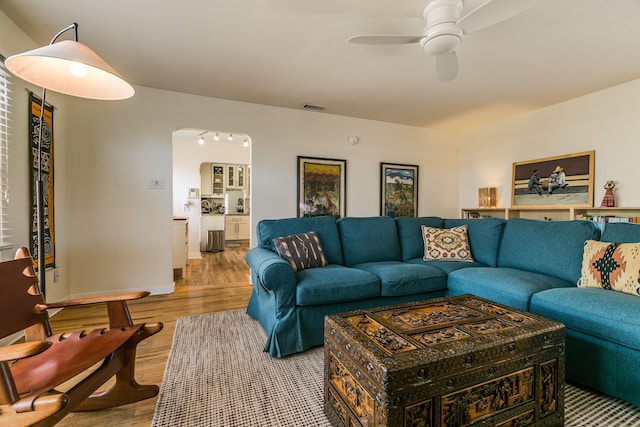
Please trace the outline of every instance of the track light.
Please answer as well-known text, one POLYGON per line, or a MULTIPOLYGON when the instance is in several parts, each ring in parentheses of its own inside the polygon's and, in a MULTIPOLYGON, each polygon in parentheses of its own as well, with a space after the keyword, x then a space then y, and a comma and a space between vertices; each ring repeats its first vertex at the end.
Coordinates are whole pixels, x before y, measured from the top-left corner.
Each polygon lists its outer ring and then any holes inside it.
POLYGON ((219 134, 217 131, 214 137, 214 140, 217 141, 219 141, 219 134))
POLYGON ((249 145, 249 143, 246 137, 243 142, 243 146, 246 147, 250 146, 249 145))
POLYGON ((230 141, 234 140, 233 139, 233 134, 229 134, 228 139, 230 141))
POLYGON ((208 132, 204 132, 198 135, 201 137, 199 137, 198 144, 200 145, 204 145, 205 142, 204 137, 204 135, 208 132))

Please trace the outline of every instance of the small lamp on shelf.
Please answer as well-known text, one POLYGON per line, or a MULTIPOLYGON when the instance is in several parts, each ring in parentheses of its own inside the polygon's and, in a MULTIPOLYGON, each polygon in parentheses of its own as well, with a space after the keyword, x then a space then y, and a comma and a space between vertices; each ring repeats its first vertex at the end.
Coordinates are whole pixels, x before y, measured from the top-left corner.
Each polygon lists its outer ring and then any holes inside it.
POLYGON ((479 188, 479 208, 497 208, 497 188, 492 187, 490 188, 479 188))

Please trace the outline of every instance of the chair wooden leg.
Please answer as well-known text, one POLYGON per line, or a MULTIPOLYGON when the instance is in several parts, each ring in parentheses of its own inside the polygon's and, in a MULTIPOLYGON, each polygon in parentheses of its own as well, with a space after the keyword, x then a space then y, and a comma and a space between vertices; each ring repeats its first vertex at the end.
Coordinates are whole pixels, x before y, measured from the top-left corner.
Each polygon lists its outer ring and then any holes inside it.
POLYGON ((155 385, 139 385, 135 379, 135 371, 136 349, 138 343, 144 339, 158 332, 162 329, 163 325, 159 324, 147 324, 140 334, 133 336, 125 346, 121 347, 118 351, 125 352, 122 356, 124 361, 124 366, 115 374, 115 382, 112 387, 104 391, 93 394, 73 409, 74 412, 79 411, 90 411, 103 409, 140 401, 156 396, 159 391, 159 387, 155 385))

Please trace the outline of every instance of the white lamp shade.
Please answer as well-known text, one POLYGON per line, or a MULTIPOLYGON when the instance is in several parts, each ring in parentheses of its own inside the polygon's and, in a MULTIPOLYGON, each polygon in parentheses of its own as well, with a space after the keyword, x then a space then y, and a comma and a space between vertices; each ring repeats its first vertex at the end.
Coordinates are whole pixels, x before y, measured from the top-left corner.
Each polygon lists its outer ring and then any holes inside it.
POLYGON ((8 70, 16 76, 28 82, 46 89, 65 94, 79 97, 102 100, 118 100, 130 98, 135 92, 133 87, 127 82, 111 67, 87 46, 79 42, 66 40, 12 56, 6 59, 5 64, 8 70), (80 72, 72 72, 74 65, 80 72))

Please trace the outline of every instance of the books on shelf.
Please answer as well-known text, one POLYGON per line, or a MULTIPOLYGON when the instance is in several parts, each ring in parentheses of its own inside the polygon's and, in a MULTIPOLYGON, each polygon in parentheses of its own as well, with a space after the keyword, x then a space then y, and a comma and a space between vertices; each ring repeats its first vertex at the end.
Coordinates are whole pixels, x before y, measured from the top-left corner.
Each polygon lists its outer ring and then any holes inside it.
POLYGON ((559 207, 539 206, 537 207, 485 208, 465 208, 461 209, 461 218, 499 218, 503 219, 520 218, 552 220, 588 220, 593 221, 603 226, 610 222, 622 222, 627 223, 640 224, 640 207, 617 207, 613 208, 605 207, 559 207))
POLYGON ((494 218, 494 216, 489 215, 485 214, 481 211, 469 210, 463 210, 462 218, 467 219, 473 219, 490 218, 494 218))
POLYGON ((620 222, 629 223, 640 224, 640 217, 620 217, 612 215, 593 215, 579 214, 581 215, 576 215, 576 219, 585 220, 591 220, 599 224, 604 227, 607 223, 620 222))

